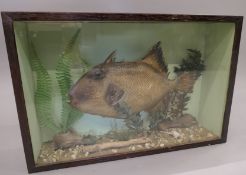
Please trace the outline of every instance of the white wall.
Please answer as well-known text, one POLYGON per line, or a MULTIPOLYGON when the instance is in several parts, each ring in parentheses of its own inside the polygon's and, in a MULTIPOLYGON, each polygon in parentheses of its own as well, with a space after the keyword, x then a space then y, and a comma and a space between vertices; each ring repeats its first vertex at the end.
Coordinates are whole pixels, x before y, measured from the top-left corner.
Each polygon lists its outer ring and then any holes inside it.
MULTIPOLYGON (((225 174, 225 168, 215 168, 219 165, 225 165, 233 161, 237 165, 237 162, 246 160, 246 126, 245 128, 246 119, 244 110, 246 105, 246 84, 245 79, 246 67, 246 28, 244 26, 241 46, 236 85, 235 90, 230 123, 228 143, 221 145, 181 151, 137 158, 135 159, 98 164, 94 165, 49 172, 44 174, 88 174, 92 175, 97 174, 132 174, 136 175, 153 174, 172 174, 186 172, 187 175, 195 169, 205 169, 209 167, 214 167, 216 171, 208 171, 207 174, 225 174)), ((65 0, 42 0, 38 1, 28 0, 0 0, 0 11, 68 11, 91 12, 129 12, 158 13, 191 14, 206 14, 229 15, 246 15, 246 4, 245 0, 189 0, 184 1, 176 0, 104 0, 84 0, 86 1, 76 0, 71 1, 65 0)), ((7 58, 6 48, 4 40, 3 30, 0 26, 0 122, 0 138, 5 141, 0 146, 0 152, 1 156, 0 161, 1 173, 7 175, 15 175, 26 174, 26 169, 23 151, 21 145, 20 135, 11 81, 7 58)), ((230 166, 230 170, 235 169, 236 174, 246 174, 246 163, 242 163, 245 166, 230 166)))

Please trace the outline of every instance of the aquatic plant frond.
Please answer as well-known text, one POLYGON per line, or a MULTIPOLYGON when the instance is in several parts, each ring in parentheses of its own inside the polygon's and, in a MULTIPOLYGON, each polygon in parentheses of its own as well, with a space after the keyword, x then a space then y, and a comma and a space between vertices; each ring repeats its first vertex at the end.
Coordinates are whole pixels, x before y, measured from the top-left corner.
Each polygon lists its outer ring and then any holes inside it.
POLYGON ((82 113, 74 112, 75 108, 74 110, 67 102, 69 100, 68 95, 68 93, 72 85, 72 78, 71 74, 72 62, 71 54, 73 50, 75 44, 81 30, 82 29, 78 29, 67 44, 66 45, 58 61, 58 63, 56 69, 56 78, 59 86, 61 97, 62 95, 62 102, 61 121, 61 126, 63 131, 66 132, 69 128, 74 120, 77 119, 82 116, 82 113))
POLYGON ((193 49, 187 49, 188 53, 186 58, 184 59, 182 59, 182 62, 179 66, 174 68, 174 72, 176 73, 180 73, 186 71, 195 71, 199 74, 197 76, 199 77, 201 75, 200 73, 205 70, 205 67, 204 60, 202 60, 202 55, 200 51, 193 49))
POLYGON ((51 80, 50 76, 38 57, 34 46, 32 42, 30 42, 30 46, 31 54, 30 52, 31 58, 31 65, 32 69, 36 72, 36 86, 34 98, 35 98, 35 105, 37 113, 37 116, 40 126, 49 128, 56 132, 60 129, 55 123, 53 118, 52 117, 51 113, 52 107, 51 102, 52 98, 52 94, 51 89, 52 89, 51 80))
MULTIPOLYGON (((38 56, 34 46, 32 42, 30 42, 30 49, 31 65, 32 69, 36 74, 36 79, 35 100, 37 115, 39 121, 40 127, 49 128, 53 130, 56 133, 63 131, 64 132, 68 131, 72 124, 83 115, 82 113, 73 108, 67 103, 68 99, 68 92, 73 83, 71 74, 72 62, 72 52, 77 39, 80 33, 81 29, 78 29, 73 35, 69 41, 65 45, 64 50, 61 54, 59 58, 58 62, 56 66, 56 79, 59 87, 59 91, 62 98, 62 109, 60 114, 61 116, 60 124, 56 124, 52 115, 52 81, 50 76, 47 70, 42 63, 38 56)), ((81 62, 83 66, 83 70, 88 71, 89 65, 86 60, 81 58, 81 62)))
MULTIPOLYGON (((200 77, 202 73, 205 69, 205 65, 203 60, 202 59, 202 55, 200 51, 193 49, 187 49, 188 52, 186 58, 182 60, 181 64, 175 67, 174 66, 174 71, 177 75, 177 79, 179 79, 185 76, 187 80, 191 80, 186 82, 186 86, 189 87, 189 91, 181 91, 177 89, 174 90, 167 93, 163 100, 160 104, 158 104, 153 111, 151 111, 149 116, 150 126, 149 124, 150 129, 156 129, 159 123, 163 122, 164 121, 170 121, 175 120, 183 116, 184 115, 184 111, 188 110, 188 104, 190 100, 190 93, 192 93, 194 84, 195 84, 196 80, 200 77)), ((183 86, 185 85, 184 83, 183 86)))
POLYGON ((81 29, 77 29, 77 30, 70 40, 69 41, 65 46, 63 54, 66 55, 70 53, 71 53, 72 49, 73 49, 77 39, 81 31, 81 29))
POLYGON ((91 67, 89 63, 88 64, 87 60, 82 57, 79 57, 82 65, 82 70, 83 68, 82 74, 85 74, 87 71, 88 73, 88 71, 91 67))

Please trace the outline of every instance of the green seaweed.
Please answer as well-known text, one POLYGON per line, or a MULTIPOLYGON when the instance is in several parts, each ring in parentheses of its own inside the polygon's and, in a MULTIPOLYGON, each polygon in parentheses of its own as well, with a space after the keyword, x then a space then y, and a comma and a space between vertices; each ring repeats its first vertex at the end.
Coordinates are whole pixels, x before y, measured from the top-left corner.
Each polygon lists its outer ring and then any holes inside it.
POLYGON ((62 105, 61 118, 61 122, 60 124, 63 132, 66 132, 70 127, 73 122, 80 118, 83 114, 77 111, 68 104, 69 99, 68 94, 70 87, 71 89, 72 83, 71 71, 72 65, 72 60, 71 55, 77 38, 80 33, 80 29, 78 29, 72 37, 65 47, 65 48, 58 61, 58 63, 56 69, 56 78, 59 86, 60 92, 60 94, 62 98, 62 105))
POLYGON ((143 129, 143 120, 138 112, 137 114, 133 114, 130 116, 128 116, 125 120, 124 118, 124 122, 127 128, 131 131, 137 132, 138 133, 142 131, 143 129))
MULTIPOLYGON (((188 109, 187 106, 190 100, 190 94, 192 93, 193 89, 192 90, 188 92, 184 92, 174 89, 166 94, 166 95, 160 104, 154 110, 150 112, 149 117, 150 124, 149 125, 150 129, 155 129, 158 125, 160 122, 167 121, 171 121, 178 118, 182 117, 185 111, 188 109)), ((174 73, 178 74, 177 75, 177 78, 185 72, 188 72, 188 75, 195 81, 190 81, 192 82, 194 87, 195 82, 202 74, 202 73, 205 69, 205 65, 203 60, 202 59, 202 55, 200 51, 193 49, 187 49, 188 53, 186 58, 184 58, 179 66, 174 67, 174 73)))
POLYGON ((168 120, 172 120, 172 117, 170 115, 170 106, 171 106, 170 102, 173 97, 173 91, 171 91, 166 94, 164 98, 160 103, 160 104, 155 107, 155 109, 149 112, 149 128, 151 129, 155 129, 160 122, 168 120))
POLYGON ((82 74, 87 73, 85 72, 89 72, 88 71, 91 67, 89 63, 88 64, 87 60, 82 57, 80 57, 80 61, 81 61, 83 67, 83 71, 82 74))
POLYGON ((38 57, 35 49, 32 42, 30 42, 30 46, 31 50, 30 54, 32 59, 31 60, 31 65, 32 69, 36 72, 36 88, 34 97, 36 106, 37 116, 39 123, 41 127, 46 127, 53 130, 53 131, 57 132, 61 129, 55 124, 53 117, 52 119, 51 110, 52 107, 51 102, 52 98, 51 93, 52 95, 51 88, 52 90, 51 80, 50 76, 45 68, 42 64, 40 59, 38 57))
POLYGON ((194 71, 198 73, 198 78, 201 74, 201 72, 205 70, 205 65, 203 60, 201 59, 202 55, 200 51, 193 49, 187 49, 188 53, 186 58, 182 59, 182 63, 177 67, 174 68, 174 72, 178 74, 186 71, 189 72, 190 72, 194 71))
MULTIPOLYGON (((177 75, 178 76, 182 74, 184 72, 188 72, 190 76, 194 79, 193 86, 194 86, 196 80, 201 76, 203 71, 205 71, 206 65, 205 67, 204 60, 202 60, 202 55, 200 51, 193 49, 187 49, 188 53, 186 58, 182 60, 182 62, 179 66, 174 68, 174 71, 177 75)), ((177 109, 172 111, 171 110, 173 118, 177 118, 183 116, 184 111, 188 110, 187 109, 187 106, 190 100, 190 95, 193 91, 193 89, 192 88, 190 92, 188 92, 174 91, 174 99, 171 101, 173 102, 172 106, 177 109)))
POLYGON ((128 128, 119 128, 117 124, 117 121, 116 123, 115 121, 111 123, 111 129, 106 135, 106 137, 117 141, 126 141, 136 137, 137 133, 138 132, 134 132, 136 131, 128 128))
MULTIPOLYGON (((35 98, 35 102, 37 114, 38 119, 41 127, 51 128, 55 133, 60 132, 67 132, 70 128, 73 123, 78 119, 84 115, 77 110, 71 107, 68 103, 69 98, 68 97, 68 92, 72 85, 72 78, 71 74, 72 62, 73 62, 72 57, 72 52, 78 36, 80 32, 79 28, 72 37, 70 41, 66 44, 64 50, 60 56, 56 68, 56 79, 58 83, 60 95, 61 95, 62 99, 61 121, 57 125, 52 116, 52 84, 51 77, 39 58, 32 42, 30 42, 31 58, 31 63, 33 71, 36 72, 36 83, 35 98)), ((80 58, 83 66, 83 72, 87 71, 90 65, 85 61, 87 60, 80 58)))

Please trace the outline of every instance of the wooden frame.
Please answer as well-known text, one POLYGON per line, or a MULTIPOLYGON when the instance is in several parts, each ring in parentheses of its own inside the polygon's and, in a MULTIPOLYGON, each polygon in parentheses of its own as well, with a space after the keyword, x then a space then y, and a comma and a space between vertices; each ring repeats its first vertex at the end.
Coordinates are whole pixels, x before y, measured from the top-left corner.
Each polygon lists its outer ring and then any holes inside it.
POLYGON ((30 173, 49 170, 76 166, 121 159, 167 152, 210 145, 226 142, 227 136, 230 112, 237 65, 238 60, 239 48, 242 26, 243 17, 239 16, 209 16, 187 15, 174 15, 152 14, 116 14, 94 13, 51 13, 29 12, 1 12, 6 42, 9 61, 15 96, 21 132, 22 136, 28 171, 30 173), (21 80, 19 63, 15 41, 13 22, 16 21, 83 21, 81 20, 92 21, 150 21, 154 22, 163 21, 180 21, 219 22, 229 22, 235 24, 235 32, 232 55, 229 79, 229 83, 227 95, 226 106, 224 113, 224 119, 221 139, 185 145, 162 149, 150 150, 142 151, 140 152, 115 154, 115 155, 76 161, 36 167, 35 164, 33 155, 32 146, 26 110, 24 97, 21 80))

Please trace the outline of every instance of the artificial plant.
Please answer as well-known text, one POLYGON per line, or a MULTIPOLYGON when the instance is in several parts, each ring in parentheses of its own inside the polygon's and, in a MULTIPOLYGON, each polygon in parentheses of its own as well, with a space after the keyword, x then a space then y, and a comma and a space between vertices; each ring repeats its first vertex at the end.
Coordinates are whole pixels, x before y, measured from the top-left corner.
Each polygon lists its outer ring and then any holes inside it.
POLYGON ((150 112, 150 126, 149 124, 150 129, 152 129, 156 128, 159 123, 166 120, 170 121, 179 118, 183 116, 185 111, 187 110, 187 106, 190 100, 190 95, 193 91, 193 87, 196 81, 201 75, 202 73, 205 69, 204 61, 202 60, 202 56, 200 51, 192 49, 187 49, 188 53, 186 58, 184 58, 179 66, 174 67, 174 73, 176 73, 178 79, 183 74, 187 74, 188 77, 189 75, 189 81, 186 82, 190 84, 191 84, 190 89, 186 91, 181 91, 177 89, 175 89, 167 93, 163 100, 150 112))
POLYGON ((173 106, 171 109, 171 114, 174 118, 178 118, 183 116, 183 112, 187 110, 187 106, 190 100, 190 95, 193 91, 193 87, 196 81, 202 74, 202 73, 205 69, 204 59, 203 61, 202 59, 202 55, 200 51, 193 49, 187 49, 188 53, 186 58, 184 58, 179 66, 174 68, 174 72, 179 76, 182 74, 187 73, 190 78, 189 84, 190 83, 192 84, 191 89, 187 90, 189 91, 183 91, 175 90, 171 93, 174 93, 173 106))
POLYGON ((142 131, 143 129, 143 119, 142 119, 140 114, 138 113, 136 114, 134 114, 130 116, 125 119, 124 118, 124 122, 127 128, 131 131, 137 132, 138 133, 142 131))
POLYGON ((174 68, 174 72, 177 74, 179 74, 185 72, 191 72, 196 73, 196 78, 198 78, 205 69, 205 67, 204 60, 201 59, 202 55, 200 51, 193 49, 187 49, 188 53, 186 58, 182 59, 182 63, 177 67, 174 68))
MULTIPOLYGON (((72 123, 74 123, 75 120, 79 119, 82 115, 82 113, 71 107, 68 103, 69 100, 68 93, 72 85, 71 68, 72 70, 72 52, 77 39, 80 33, 80 29, 78 29, 72 37, 71 39, 66 45, 64 50, 60 56, 56 68, 56 78, 59 86, 60 94, 62 98, 62 102, 61 121, 60 126, 63 132, 66 132, 70 128, 72 123)), ((84 61, 82 62, 85 66, 86 67, 88 67, 87 61, 86 63, 84 59, 80 59, 84 61)))
MULTIPOLYGON (((31 58, 31 65, 34 72, 36 72, 36 81, 35 100, 37 115, 39 122, 41 127, 51 128, 55 133, 62 132, 67 132, 71 126, 77 119, 83 115, 82 113, 71 107, 68 103, 68 92, 73 83, 71 74, 72 62, 73 62, 72 57, 72 52, 77 38, 80 32, 79 28, 72 37, 71 39, 66 45, 64 50, 60 56, 56 68, 56 79, 58 83, 59 88, 59 92, 62 98, 61 121, 57 125, 52 115, 52 84, 51 77, 39 58, 32 42, 30 42, 31 58)), ((89 64, 85 60, 81 58, 82 65, 84 70, 88 70, 89 64)))
POLYGON ((51 112, 52 104, 51 106, 52 95, 51 88, 52 90, 52 85, 50 76, 45 68, 41 62, 37 54, 33 44, 34 43, 30 42, 30 54, 32 59, 31 60, 31 66, 33 70, 36 74, 36 87, 34 97, 35 102, 36 106, 37 116, 39 123, 41 127, 46 127, 54 131, 55 132, 59 131, 60 128, 56 125, 53 118, 52 117, 51 112))

